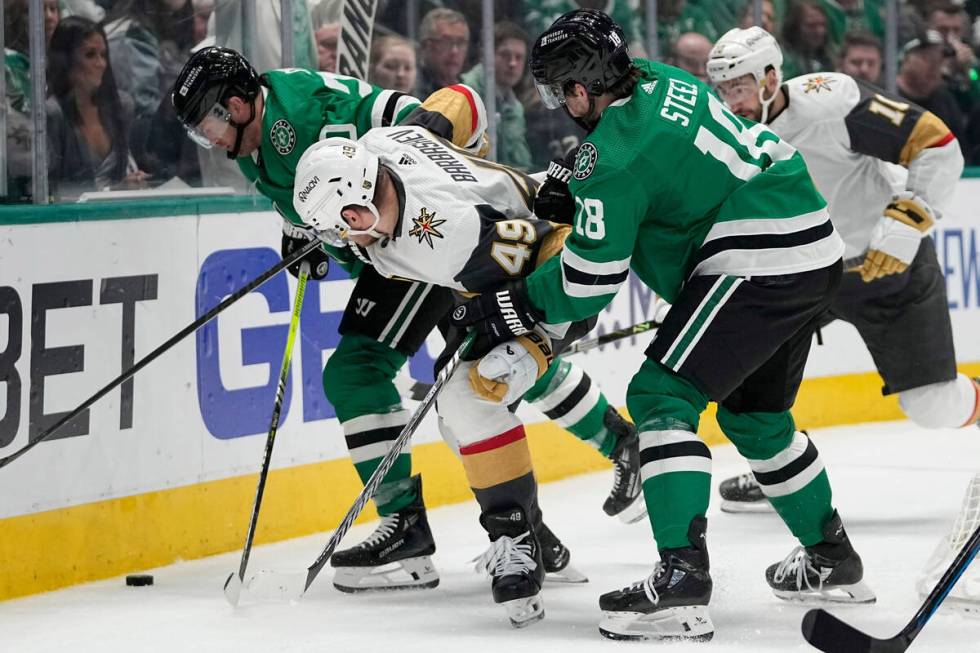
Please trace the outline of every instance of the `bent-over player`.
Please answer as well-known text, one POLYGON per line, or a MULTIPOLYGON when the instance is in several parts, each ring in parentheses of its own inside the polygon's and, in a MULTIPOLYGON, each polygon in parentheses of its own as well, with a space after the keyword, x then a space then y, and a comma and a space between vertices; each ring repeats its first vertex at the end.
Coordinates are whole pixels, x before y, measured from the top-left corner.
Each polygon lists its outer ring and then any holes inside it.
MULTIPOLYGON (((285 257, 310 237, 292 206, 296 165, 303 151, 313 142, 337 136, 356 138, 372 128, 397 124, 414 113, 455 143, 476 152, 481 146, 487 117, 481 98, 462 84, 435 92, 421 107, 417 99, 346 76, 300 69, 272 70, 259 76, 240 53, 224 48, 206 48, 192 55, 175 82, 172 98, 177 114, 197 143, 226 150, 262 194, 270 198, 283 218, 282 252, 285 257)), ((452 306, 451 291, 423 283, 384 278, 345 249, 325 247, 309 256, 314 280, 326 277, 330 256, 340 261, 357 280, 340 323, 341 340, 323 370, 323 388, 338 415, 351 456, 361 480, 367 481, 410 417, 393 383, 394 376, 452 306), (368 313, 356 310, 360 303, 373 306, 368 313)), ((408 450, 400 456, 373 498, 382 520, 373 534, 355 547, 336 552, 330 562, 336 569, 333 585, 344 591, 436 586, 439 577, 429 558, 436 551, 422 499, 420 476, 411 476, 411 458, 408 450)), ((607 513, 642 517, 635 428, 620 416, 582 370, 566 361, 554 364, 533 390, 536 404, 552 419, 614 460, 614 487, 603 507, 607 513)), ((567 570, 569 551, 543 524, 537 525, 545 548, 545 565, 550 577, 557 578, 567 570)), ((289 270, 298 275, 299 262, 289 270)))
MULTIPOLYGON (((559 251, 570 227, 536 219, 532 212, 535 183, 523 173, 471 156, 416 125, 371 130, 357 142, 334 138, 313 145, 298 163, 294 207, 301 218, 328 241, 347 245, 384 277, 416 280, 465 293, 482 293, 527 274, 559 251)), ((540 329, 492 349, 471 346, 442 390, 436 405, 444 437, 458 454, 481 509, 480 521, 488 533, 492 544, 479 563, 491 577, 493 600, 504 605, 514 627, 525 626, 545 616, 539 591, 543 580, 542 545, 532 525, 539 519, 536 482, 523 424, 511 410, 552 364, 554 350, 549 332, 540 329)), ((582 335, 592 325, 577 330, 566 325, 553 327, 561 337, 568 331, 582 335)))

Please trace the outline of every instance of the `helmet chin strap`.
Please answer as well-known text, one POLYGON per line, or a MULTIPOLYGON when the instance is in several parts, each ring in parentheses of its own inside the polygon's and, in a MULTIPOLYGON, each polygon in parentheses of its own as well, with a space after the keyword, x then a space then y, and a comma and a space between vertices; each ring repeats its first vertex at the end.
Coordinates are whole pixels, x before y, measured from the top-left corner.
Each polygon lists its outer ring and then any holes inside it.
POLYGON ((563 104, 562 107, 566 113, 571 119, 588 133, 591 133, 597 125, 600 117, 596 115, 595 104, 595 96, 588 94, 589 104, 588 111, 586 115, 582 117, 577 117, 572 115, 569 110, 567 104, 563 104))
POLYGON ((377 231, 377 228, 380 222, 380 215, 376 206, 372 202, 364 205, 374 216, 374 220, 370 227, 365 229, 355 230, 349 228, 347 232, 348 239, 352 236, 368 235, 378 239, 389 237, 389 235, 377 231))
POLYGON ((768 100, 764 98, 765 90, 765 79, 764 77, 762 83, 760 86, 758 96, 762 109, 761 118, 759 122, 762 124, 767 124, 768 122, 770 105, 775 101, 777 95, 780 91, 780 86, 778 82, 772 95, 768 100))
POLYGON ((244 124, 240 125, 233 121, 229 121, 231 125, 236 129, 236 139, 233 149, 227 153, 227 158, 233 160, 238 157, 245 129, 251 124, 255 117, 255 102, 254 100, 249 104, 250 108, 250 114, 249 118, 244 124))

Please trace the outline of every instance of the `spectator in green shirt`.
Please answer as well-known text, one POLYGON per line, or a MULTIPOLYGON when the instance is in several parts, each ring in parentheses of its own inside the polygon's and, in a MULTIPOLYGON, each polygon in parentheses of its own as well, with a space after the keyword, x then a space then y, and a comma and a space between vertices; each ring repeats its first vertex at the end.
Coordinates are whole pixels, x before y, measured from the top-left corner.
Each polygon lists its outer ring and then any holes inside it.
MULTIPOLYGON (((494 27, 494 64, 496 92, 496 134, 497 138, 496 161, 527 171, 531 166, 531 155, 526 135, 527 127, 523 107, 515 92, 515 88, 524 76, 526 69, 528 35, 521 27, 511 22, 499 22, 494 27)), ((484 77, 483 65, 479 64, 462 76, 462 81, 484 95, 483 81, 484 77)))

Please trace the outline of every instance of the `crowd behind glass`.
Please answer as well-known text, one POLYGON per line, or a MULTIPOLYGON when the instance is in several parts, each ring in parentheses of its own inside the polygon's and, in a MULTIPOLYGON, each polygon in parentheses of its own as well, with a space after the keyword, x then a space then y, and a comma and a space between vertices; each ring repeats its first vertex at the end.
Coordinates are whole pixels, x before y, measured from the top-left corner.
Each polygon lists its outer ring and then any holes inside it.
MULTIPOLYGON (((486 92, 481 36, 493 33, 496 160, 530 172, 546 168, 549 160, 577 146, 584 133, 560 112, 545 111, 528 77, 527 58, 532 39, 564 12, 580 7, 603 9, 623 26, 634 55, 661 58, 705 80, 705 64, 712 43, 731 27, 758 23, 779 38, 784 51, 784 79, 811 72, 837 70, 882 86, 887 0, 657 0, 496 0, 492 30, 482 30, 482 0, 380 0, 374 29, 368 81, 422 98, 441 86, 462 82, 486 92), (647 21, 647 6, 656 6, 656 20, 647 21), (645 32, 647 24, 656 25, 655 38, 645 32)), ((282 67, 282 0, 250 0, 248 13, 240 0, 42 0, 46 81, 45 114, 49 200, 73 201, 86 191, 227 186, 241 192, 249 191, 236 167, 220 152, 201 150, 185 137, 167 97, 175 77, 193 49, 214 44, 243 50, 259 71, 282 67)), ((980 41, 980 0, 952 1, 903 0, 897 3, 897 74, 893 82, 898 93, 938 114, 958 137, 968 165, 980 165, 980 86, 976 48, 980 41)), ((33 134, 28 0, 3 0, 5 61, 6 189, 2 202, 30 202, 33 134)), ((293 66, 335 72, 342 0, 292 0, 293 66)))

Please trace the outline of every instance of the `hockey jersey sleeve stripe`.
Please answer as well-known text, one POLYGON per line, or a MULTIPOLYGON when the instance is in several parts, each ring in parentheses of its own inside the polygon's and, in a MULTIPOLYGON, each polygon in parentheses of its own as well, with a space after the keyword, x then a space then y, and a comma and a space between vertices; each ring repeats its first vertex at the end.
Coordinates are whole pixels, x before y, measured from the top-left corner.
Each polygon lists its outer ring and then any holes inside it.
POLYGON ((418 100, 401 92, 388 90, 383 90, 377 97, 372 107, 372 127, 389 127, 397 124, 399 116, 408 105, 413 104, 419 104, 418 100))
POLYGON ((410 122, 427 128, 460 147, 468 147, 480 129, 481 122, 485 124, 486 117, 480 115, 479 106, 482 106, 482 101, 478 104, 468 88, 462 85, 455 85, 437 90, 427 97, 420 107, 423 111, 436 113, 436 116, 422 116, 414 113, 410 122), (442 117, 448 124, 448 131, 445 123, 438 118, 442 117))
POLYGON ((939 147, 948 143, 955 138, 945 123, 934 114, 926 111, 919 117, 914 126, 911 133, 900 151, 898 163, 906 167, 923 150, 933 147, 939 147))
POLYGON ((630 266, 630 258, 628 258, 604 262, 594 262, 582 257, 570 249, 566 248, 562 250, 561 257, 562 262, 569 267, 588 274, 599 275, 614 275, 628 271, 630 266))
POLYGON ((452 85, 449 88, 461 94, 466 100, 470 110, 471 122, 470 131, 472 132, 476 130, 478 125, 478 110, 471 89, 465 85, 458 84, 452 85))

